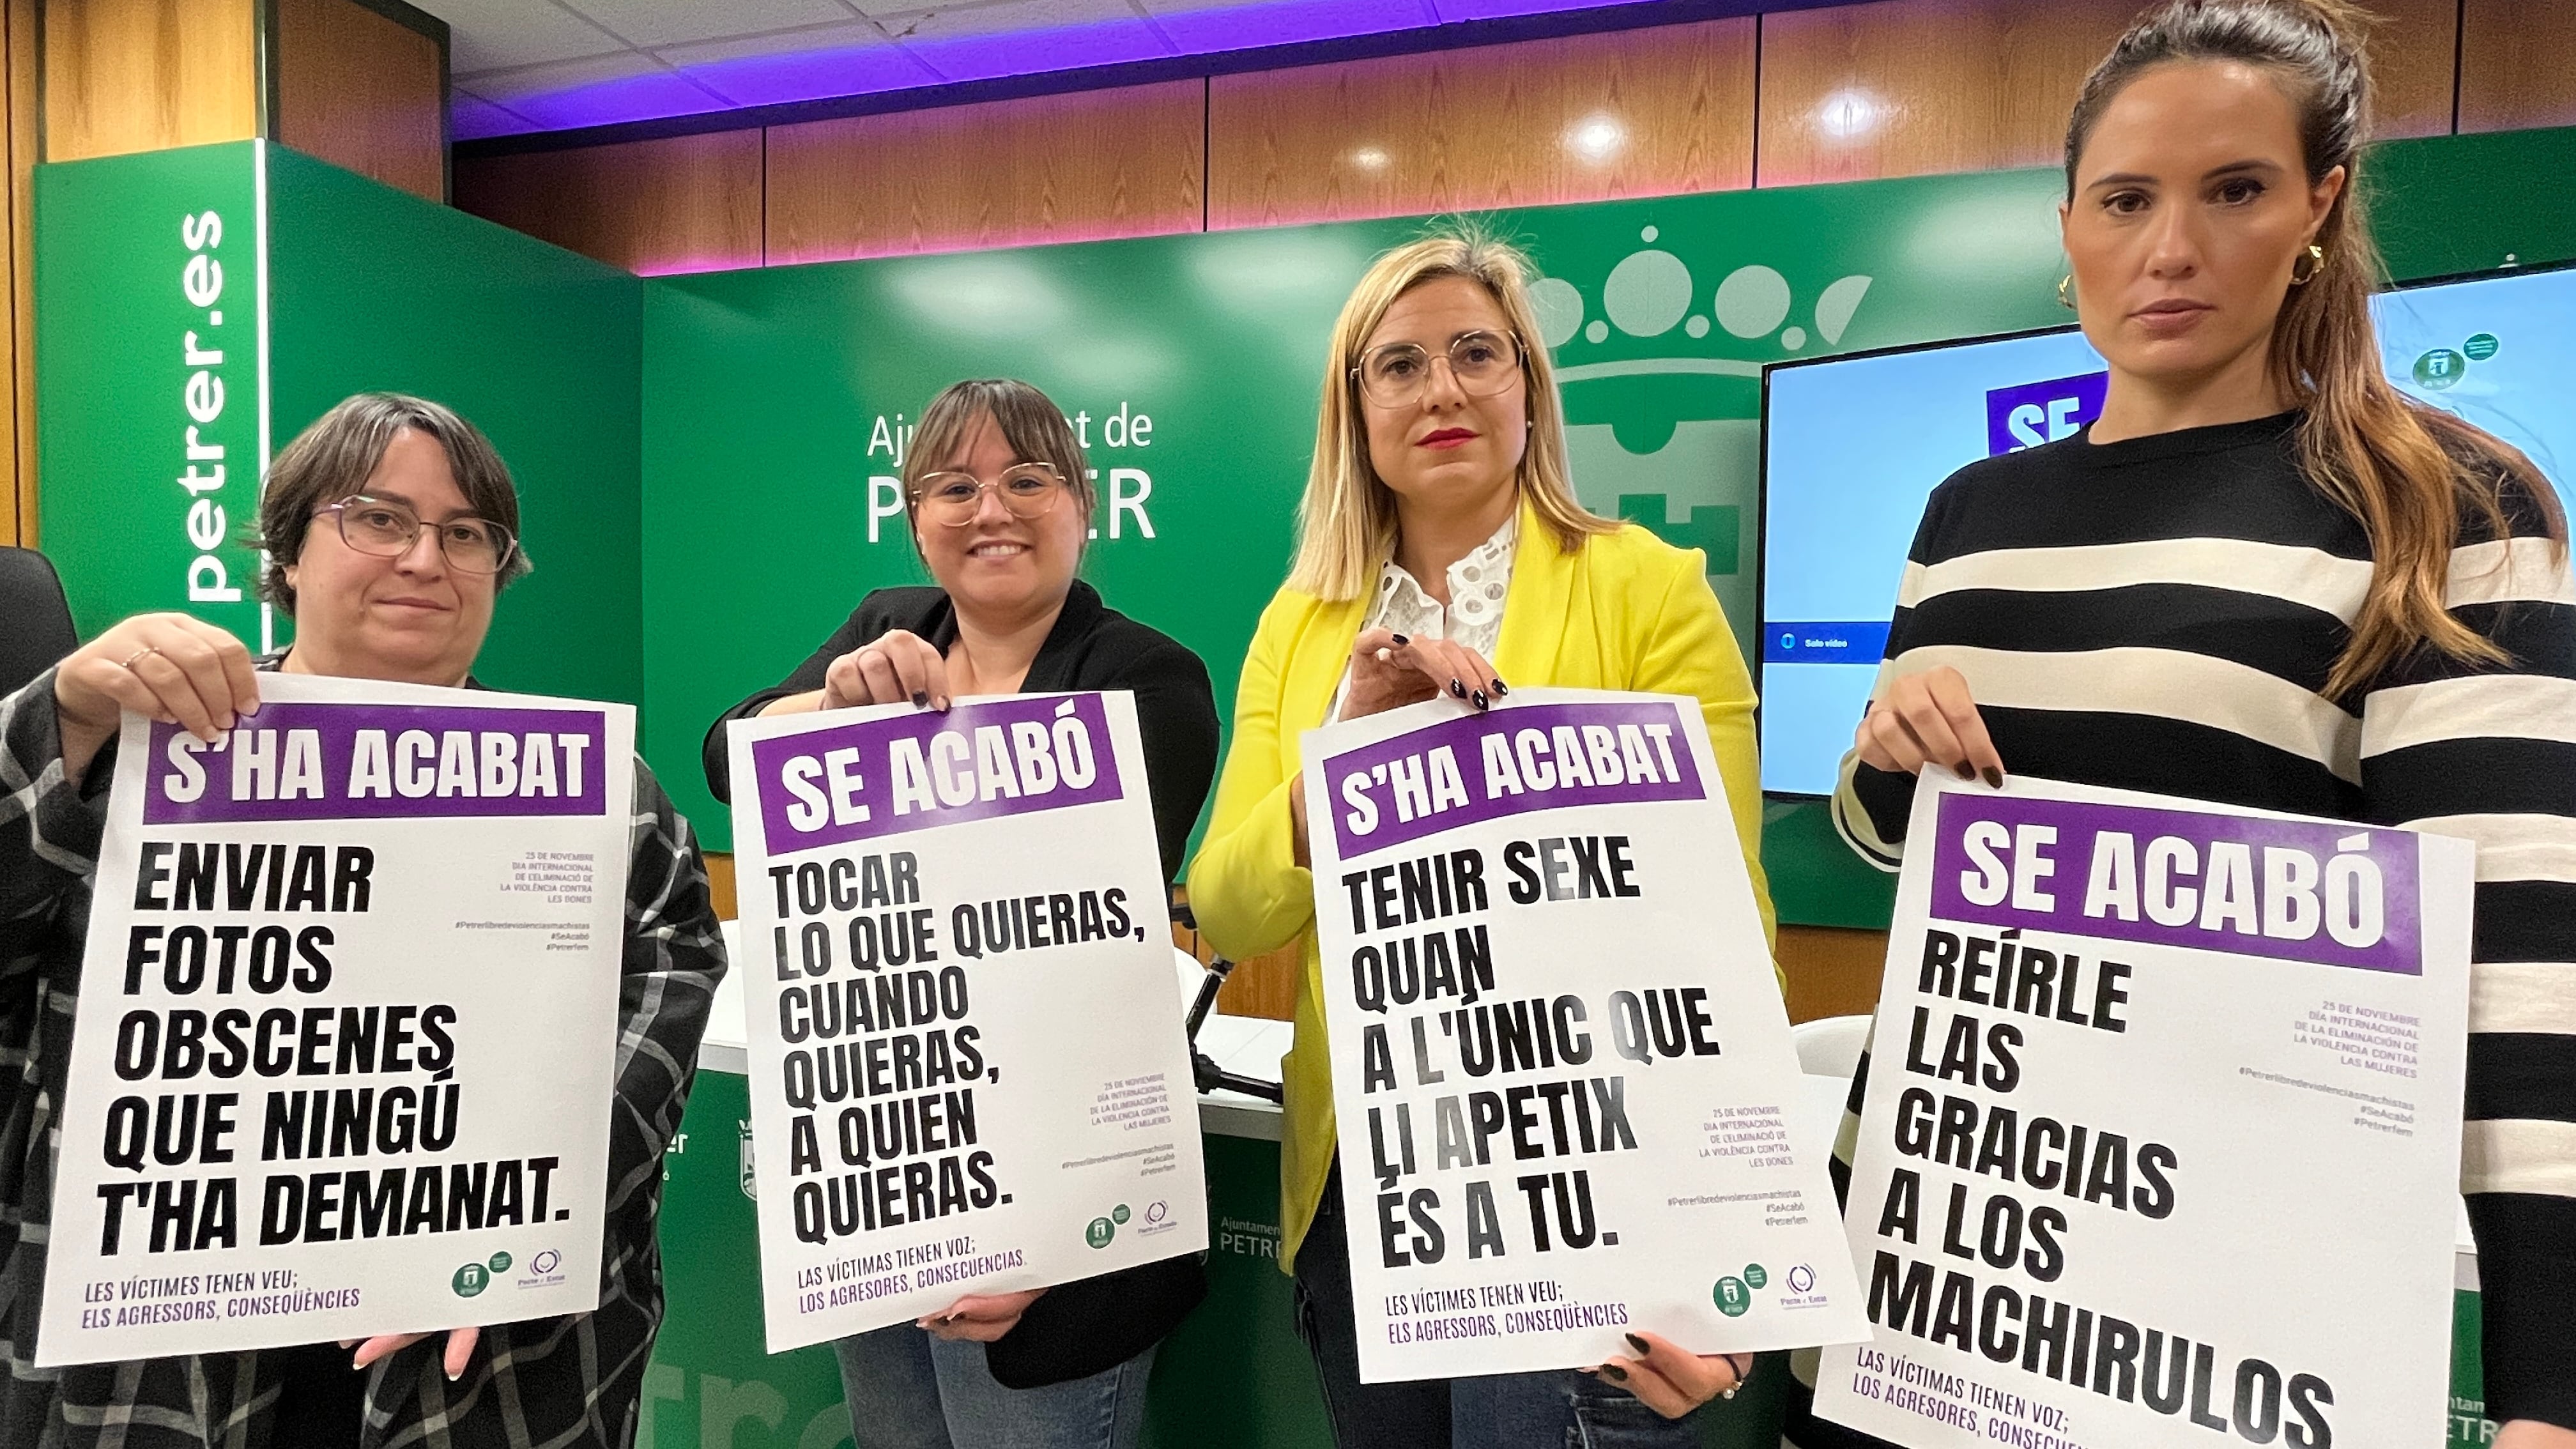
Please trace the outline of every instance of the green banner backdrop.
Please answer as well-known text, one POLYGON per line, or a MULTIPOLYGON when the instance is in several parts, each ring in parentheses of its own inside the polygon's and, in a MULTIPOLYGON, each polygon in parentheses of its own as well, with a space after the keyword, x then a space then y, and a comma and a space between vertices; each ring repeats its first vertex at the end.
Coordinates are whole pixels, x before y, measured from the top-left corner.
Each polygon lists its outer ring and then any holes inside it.
POLYGON ((453 406, 488 433, 514 471, 535 572, 505 594, 477 673, 494 686, 626 701, 642 699, 639 457, 641 279, 280 147, 249 141, 37 167, 36 306, 42 546, 61 571, 84 638, 137 611, 181 609, 227 628, 255 648, 291 641, 292 619, 268 616, 255 597, 259 554, 248 544, 265 460, 340 398, 365 389, 413 392, 453 406))
MULTIPOLYGON (((1077 417, 1099 478, 1102 517, 1085 571, 1113 605, 1176 636, 1202 654, 1227 705, 1255 618, 1286 569, 1333 315, 1372 255, 1425 229, 1405 219, 740 271, 651 281, 645 310, 646 751, 712 844, 727 838, 693 761, 705 725, 736 698, 775 681, 832 631, 867 589, 926 577, 910 552, 894 482, 910 419, 938 388, 962 376, 1016 375, 1043 387, 1077 417)), ((1787 358, 2057 324, 2056 171, 2030 170, 1539 208, 1480 216, 1476 224, 1527 245, 1545 275, 1536 292, 1566 400, 1575 478, 1584 503, 1708 552, 1712 583, 1750 659, 1755 620, 1760 366, 1787 358)), ((2383 223, 2397 275, 2413 277, 2576 255, 2576 218, 2519 205, 2523 176, 2560 174, 2576 156, 2576 130, 2398 143, 2381 149, 2383 223)), ((1839 845, 1815 802, 1772 801, 1763 848, 1783 921, 1883 927, 1893 886, 1839 845)))
MULTIPOLYGON (((1333 313, 1373 254, 1424 229, 1416 218, 746 271, 644 281, 265 143, 248 142, 40 167, 37 174, 38 417, 45 535, 87 634, 141 608, 186 608, 259 644, 290 637, 255 601, 256 554, 244 546, 261 461, 334 400, 366 387, 417 391, 454 405, 489 431, 521 481, 535 574, 507 595, 478 672, 497 685, 640 702, 647 756, 713 848, 730 840, 696 765, 699 736, 725 704, 785 674, 874 586, 919 580, 892 480, 919 406, 959 376, 1017 374, 1047 389, 1078 416, 1104 501, 1087 572, 1113 603, 1198 649, 1227 704, 1254 619, 1285 568, 1333 313)), ((1587 504, 1708 552, 1713 585, 1748 652, 1756 619, 1758 375, 1768 361, 2056 323, 2055 173, 2033 170, 1537 208, 1478 218, 1537 257, 1543 330, 1563 378, 1577 486, 1587 504)), ((2399 277, 2576 257, 2576 214, 2527 204, 2528 180, 2576 166, 2576 129, 2394 143, 2378 151, 2380 226, 2399 277)), ((1770 802, 1764 854, 1784 921, 1883 925, 1891 886, 1835 843, 1815 802, 1770 802)))

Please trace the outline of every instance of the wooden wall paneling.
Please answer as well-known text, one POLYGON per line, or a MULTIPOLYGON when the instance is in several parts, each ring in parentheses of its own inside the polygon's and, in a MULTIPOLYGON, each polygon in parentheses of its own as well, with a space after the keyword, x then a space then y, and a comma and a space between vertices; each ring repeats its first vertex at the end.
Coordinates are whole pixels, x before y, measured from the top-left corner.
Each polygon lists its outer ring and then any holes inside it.
POLYGON ((262 117, 256 0, 60 0, 42 7, 44 159, 57 161, 250 138, 259 134, 262 117))
MULTIPOLYGON (((2576 5, 2566 0, 2463 0, 2457 129, 2465 133, 2576 125, 2576 5)), ((2558 180, 2536 178, 2536 183, 2554 189, 2558 180)))
POLYGON ((1777 929, 1776 955, 1785 976, 1788 1010, 1792 1023, 1839 1015, 1866 1014, 1874 1012, 1883 975, 1888 936, 1886 931, 1783 925, 1777 929))
POLYGON ((1753 184, 1756 20, 1740 18, 1218 77, 1211 80, 1208 107, 1209 226, 1214 229, 1735 189, 1753 184))
POLYGON ((446 201, 446 54, 438 40, 352 0, 274 0, 275 140, 432 201, 446 201))
POLYGON ((1196 231, 1204 224, 1206 81, 1192 80, 803 123, 770 129, 767 254, 772 264, 1196 231))
POLYGON ((459 208, 619 267, 650 274, 759 266, 762 262, 763 133, 757 128, 554 151, 458 160, 454 166, 454 198, 459 208))
MULTIPOLYGON (((1874 3, 1765 15, 1762 24, 1759 185, 1771 186, 2060 163, 2066 120, 2082 80, 2144 6, 2140 0, 1880 0, 1874 3)), ((2373 0, 2372 9, 2385 18, 2372 43, 2380 94, 2380 135, 2437 135, 2449 131, 2457 0, 2373 0)))
POLYGON ((2383 139, 2445 135, 2453 130, 2454 96, 2460 33, 2460 0, 2366 0, 2369 9, 2382 18, 2370 42, 2373 77, 2377 92, 2375 135, 2383 139))
POLYGON ((1763 16, 1758 185, 1772 186, 2051 164, 2060 160, 2065 123, 2080 82, 2141 7, 2140 0, 1882 0, 1876 3, 1763 16))
POLYGON ((738 917, 735 859, 730 852, 704 851, 704 863, 708 875, 711 901, 716 914, 720 920, 732 920, 738 917))
POLYGON ((0 392, 0 409, 9 416, 7 448, 0 452, 0 466, 10 477, 0 492, 12 501, 16 544, 26 547, 40 546, 37 484, 33 328, 32 172, 39 153, 39 0, 7 0, 0 14, 0 46, 5 46, 5 128, 8 175, 5 195, 7 223, 5 298, 9 317, 5 333, 9 361, 6 392, 0 392))

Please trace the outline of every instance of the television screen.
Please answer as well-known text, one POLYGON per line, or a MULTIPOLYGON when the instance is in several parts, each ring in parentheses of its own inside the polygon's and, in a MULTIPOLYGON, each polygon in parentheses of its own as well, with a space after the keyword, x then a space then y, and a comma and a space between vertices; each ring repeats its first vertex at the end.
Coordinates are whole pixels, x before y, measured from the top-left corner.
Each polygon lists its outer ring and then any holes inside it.
MULTIPOLYGON (((2072 327, 2058 330, 1773 366, 1765 374, 1761 601, 1762 786, 1772 794, 1829 795, 1881 659, 1907 550, 1931 488, 1967 462, 2071 435, 2097 415, 2107 380, 2103 361, 2072 327)), ((2374 306, 2390 379, 2410 395, 2459 415, 2523 449, 2568 498, 2576 473, 2576 268, 2423 285, 2382 295, 2374 306)))

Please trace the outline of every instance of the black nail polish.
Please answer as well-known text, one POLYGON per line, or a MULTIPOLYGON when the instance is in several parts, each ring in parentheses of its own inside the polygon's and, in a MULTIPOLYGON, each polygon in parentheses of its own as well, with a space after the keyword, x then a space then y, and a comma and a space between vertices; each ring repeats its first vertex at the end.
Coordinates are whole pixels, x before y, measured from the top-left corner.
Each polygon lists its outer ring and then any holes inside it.
POLYGON ((927 692, 922 690, 914 690, 911 697, 916 707, 926 707, 929 699, 927 692))
POLYGON ((1471 691, 1470 697, 1474 707, 1481 711, 1489 708, 1489 699, 1482 690, 1471 691))
POLYGON ((1493 681, 1493 695, 1498 698, 1508 694, 1508 687, 1505 682, 1498 678, 1493 681))
POLYGON ((1449 683, 1449 689, 1453 696, 1462 699, 1467 698, 1467 691, 1460 680, 1453 678, 1449 683))
POLYGON ((1999 769, 1989 768, 1982 772, 1982 777, 1991 788, 2000 790, 2004 784, 2004 779, 2002 773, 1999 769))
POLYGON ((1397 633, 1392 636, 1394 644, 1398 646, 1404 646, 1409 645, 1409 637, 1401 633, 1397 633))
POLYGON ((1650 1346, 1640 1337, 1633 1333, 1625 1333, 1622 1335, 1640 1357, 1646 1356, 1651 1353, 1650 1346))
POLYGON ((1605 1363, 1600 1368, 1601 1373, 1617 1382, 1625 1383, 1630 1378, 1626 1371, 1616 1364, 1605 1363))
POLYGON ((1976 778, 1976 771, 1970 762, 1963 760, 1952 767, 1955 774, 1964 779, 1976 778))

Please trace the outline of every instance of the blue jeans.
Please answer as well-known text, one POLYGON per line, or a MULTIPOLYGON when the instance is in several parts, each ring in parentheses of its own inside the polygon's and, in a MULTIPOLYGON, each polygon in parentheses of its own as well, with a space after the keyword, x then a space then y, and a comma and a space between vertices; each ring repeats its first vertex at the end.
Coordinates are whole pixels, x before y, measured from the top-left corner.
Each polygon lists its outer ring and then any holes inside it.
POLYGON ((852 1420, 855 1449, 1135 1449, 1141 1434, 1146 1386, 1155 1352, 1151 1347, 1099 1375, 1031 1390, 1009 1389, 991 1378, 982 1343, 944 1341, 907 1322, 838 1340, 834 1344, 852 1420))
POLYGON ((1701 1443, 1694 1416, 1669 1421, 1622 1388, 1569 1370, 1451 1379, 1452 1449, 1667 1449, 1695 1449, 1701 1443))

